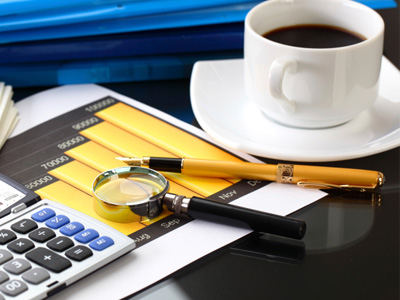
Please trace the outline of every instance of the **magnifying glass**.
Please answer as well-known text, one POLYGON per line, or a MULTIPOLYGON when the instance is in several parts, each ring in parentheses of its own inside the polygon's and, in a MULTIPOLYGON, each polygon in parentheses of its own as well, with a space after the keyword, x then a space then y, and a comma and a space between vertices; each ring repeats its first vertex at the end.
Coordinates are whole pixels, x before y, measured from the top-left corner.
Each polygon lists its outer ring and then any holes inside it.
POLYGON ((162 213, 164 205, 175 214, 188 216, 193 218, 204 219, 219 222, 223 222, 227 220, 234 220, 245 224, 255 231, 273 234, 298 239, 303 239, 306 229, 306 223, 302 220, 280 216, 233 205, 197 197, 188 198, 182 195, 168 193, 169 187, 169 182, 162 174, 149 168, 128 166, 108 170, 98 175, 94 180, 92 189, 93 193, 95 210, 98 215, 108 220, 123 223, 145 221, 156 217, 162 213))

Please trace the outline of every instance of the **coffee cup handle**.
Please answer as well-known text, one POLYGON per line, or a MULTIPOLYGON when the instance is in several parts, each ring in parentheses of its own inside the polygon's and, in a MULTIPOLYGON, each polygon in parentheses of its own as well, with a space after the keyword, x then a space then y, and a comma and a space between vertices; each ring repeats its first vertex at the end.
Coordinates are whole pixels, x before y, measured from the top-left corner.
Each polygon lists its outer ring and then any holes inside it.
POLYGON ((283 91, 283 79, 286 72, 291 74, 297 71, 297 62, 293 60, 287 60, 279 59, 274 61, 271 65, 269 73, 269 89, 272 96, 277 100, 284 112, 291 114, 295 113, 296 109, 296 103, 286 97, 283 91))

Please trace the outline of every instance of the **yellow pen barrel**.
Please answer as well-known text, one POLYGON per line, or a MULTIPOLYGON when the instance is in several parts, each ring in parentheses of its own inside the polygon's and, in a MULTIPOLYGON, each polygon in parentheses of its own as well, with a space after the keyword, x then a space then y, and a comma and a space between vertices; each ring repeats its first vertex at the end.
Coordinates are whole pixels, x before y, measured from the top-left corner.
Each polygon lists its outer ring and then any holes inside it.
POLYGON ((384 175, 380 172, 368 170, 327 167, 293 165, 293 183, 304 183, 301 185, 312 187, 312 183, 316 183, 316 187, 321 188, 320 183, 330 185, 333 187, 360 187, 364 187, 367 189, 374 189, 381 186, 384 181, 384 175))
POLYGON ((261 180, 276 181, 276 165, 262 164, 243 162, 222 161, 218 161, 198 159, 185 159, 183 160, 182 173, 188 175, 209 177, 232 178, 236 178, 254 180, 261 180))
POLYGON ((257 163, 230 161, 222 161, 187 158, 167 158, 145 157, 134 162, 153 168, 160 171, 175 172, 193 176, 211 177, 218 178, 233 178, 253 180, 260 180, 275 181, 279 183, 287 183, 296 184, 302 187, 324 189, 334 188, 347 189, 358 191, 372 190, 380 187, 384 182, 384 176, 381 172, 368 170, 344 168, 300 165, 296 165, 283 163, 277 165, 257 163))

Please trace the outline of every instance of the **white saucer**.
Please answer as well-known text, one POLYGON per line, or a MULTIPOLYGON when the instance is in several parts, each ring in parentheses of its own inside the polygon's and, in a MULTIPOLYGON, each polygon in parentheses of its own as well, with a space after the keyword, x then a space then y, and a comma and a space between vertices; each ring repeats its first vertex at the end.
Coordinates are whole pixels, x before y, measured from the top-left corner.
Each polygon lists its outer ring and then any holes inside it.
POLYGON ((358 117, 347 123, 337 127, 322 129, 302 129, 287 127, 266 118, 254 104, 246 100, 245 93, 243 89, 243 59, 208 61, 197 62, 193 69, 191 80, 191 101, 194 114, 202 128, 212 137, 228 147, 262 157, 294 161, 313 161, 318 162, 351 159, 379 153, 400 146, 400 72, 383 56, 379 98, 370 110, 362 112, 358 117))

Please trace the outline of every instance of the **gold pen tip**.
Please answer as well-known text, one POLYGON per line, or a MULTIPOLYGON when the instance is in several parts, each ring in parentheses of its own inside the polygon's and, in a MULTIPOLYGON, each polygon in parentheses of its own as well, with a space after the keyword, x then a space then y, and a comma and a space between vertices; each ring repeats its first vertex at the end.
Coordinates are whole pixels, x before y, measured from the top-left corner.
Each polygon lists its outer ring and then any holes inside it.
POLYGON ((121 161, 125 162, 130 160, 132 158, 124 157, 115 157, 115 159, 121 161))
POLYGON ((142 158, 128 157, 115 157, 115 159, 123 162, 127 164, 127 165, 136 166, 141 166, 142 162, 142 158))

